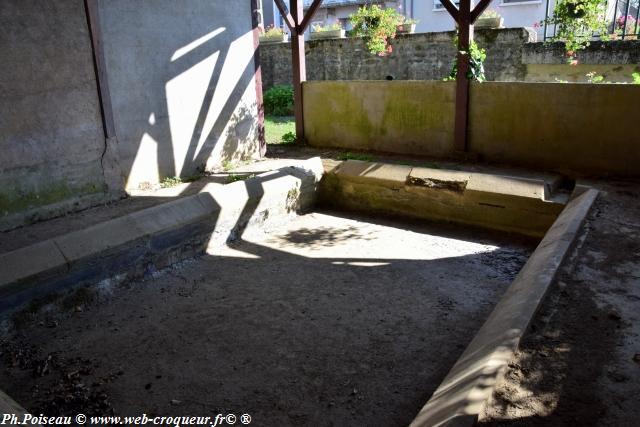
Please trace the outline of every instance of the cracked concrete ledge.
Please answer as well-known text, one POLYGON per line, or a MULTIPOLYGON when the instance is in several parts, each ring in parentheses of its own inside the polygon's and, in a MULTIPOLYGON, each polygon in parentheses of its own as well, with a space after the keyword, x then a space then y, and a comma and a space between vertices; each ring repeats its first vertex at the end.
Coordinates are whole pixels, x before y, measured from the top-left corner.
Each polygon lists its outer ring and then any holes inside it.
POLYGON ((589 189, 574 197, 560 215, 493 311, 441 384, 409 427, 463 426, 474 426, 484 405, 493 394, 494 388, 503 375, 530 323, 541 304, 560 266, 568 252, 598 194, 597 190, 589 189))
POLYGON ((562 179, 560 175, 542 174, 524 176, 484 173, 460 170, 450 170, 349 160, 339 163, 325 163, 325 176, 321 184, 321 198, 324 203, 354 210, 375 211, 424 219, 452 222, 522 234, 540 238, 544 235, 566 204, 569 195, 558 191, 562 179))
POLYGON ((42 296, 64 289, 124 274, 128 277, 139 277, 179 261, 204 252, 209 246, 222 244, 240 237, 244 233, 262 232, 285 221, 296 212, 311 210, 315 203, 317 186, 323 171, 321 159, 313 158, 296 165, 261 174, 256 177, 222 186, 208 186, 197 194, 120 217, 0 255, 0 311, 3 315, 35 297, 42 296))

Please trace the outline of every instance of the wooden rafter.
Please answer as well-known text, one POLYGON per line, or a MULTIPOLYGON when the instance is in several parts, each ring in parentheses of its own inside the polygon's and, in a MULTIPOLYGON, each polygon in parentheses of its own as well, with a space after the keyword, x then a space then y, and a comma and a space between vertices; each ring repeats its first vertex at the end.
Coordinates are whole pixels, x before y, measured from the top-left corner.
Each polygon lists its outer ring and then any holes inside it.
MULTIPOLYGON (((471 12, 471 18, 470 23, 473 24, 478 18, 486 9, 490 4, 492 0, 480 0, 478 4, 475 6, 471 12)), ((449 13, 455 21, 459 23, 460 11, 451 0, 439 0, 443 6, 449 13)))
POLYGON ((440 1, 443 6, 453 18, 457 23, 458 21, 458 14, 459 10, 458 9, 451 0, 440 0, 440 1))
POLYGON ((492 0, 480 0, 480 2, 476 5, 471 13, 471 23, 474 23, 478 18, 487 8, 490 4, 492 0))
POLYGON ((280 13, 288 27, 291 32, 292 32, 297 28, 297 24, 294 20, 283 0, 274 0, 276 5, 280 12, 280 13))
POLYGON ((299 32, 304 32, 307 28, 310 23, 311 20, 317 11, 317 10, 320 6, 322 2, 322 0, 314 0, 313 2, 308 9, 307 12, 299 26, 299 32))

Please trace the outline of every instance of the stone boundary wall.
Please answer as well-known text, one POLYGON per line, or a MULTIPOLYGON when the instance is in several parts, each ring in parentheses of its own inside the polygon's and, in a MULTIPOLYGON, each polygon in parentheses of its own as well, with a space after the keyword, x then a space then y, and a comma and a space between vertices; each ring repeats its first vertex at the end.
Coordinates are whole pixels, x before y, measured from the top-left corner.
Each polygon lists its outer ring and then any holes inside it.
MULTIPOLYGON (((610 81, 630 81, 632 71, 640 71, 640 41, 595 42, 578 56, 581 65, 575 68, 567 64, 562 44, 536 42, 537 35, 532 29, 522 28, 492 30, 476 30, 476 40, 479 46, 487 49, 487 59, 484 64, 488 81, 552 81, 560 80, 577 81, 586 81, 586 73, 593 71, 603 75, 610 81), (536 65, 545 65, 541 70, 536 65)), ((402 35, 393 40, 393 53, 387 57, 379 57, 369 54, 361 39, 355 38, 309 41, 305 44, 308 80, 385 80, 389 75, 398 80, 441 80, 449 74, 455 54, 454 32, 434 32, 402 35)), ((292 84, 290 43, 261 44, 261 55, 263 90, 278 84, 292 84)))
MULTIPOLYGON (((640 85, 598 85, 543 83, 487 82, 472 83, 470 92, 469 149, 481 160, 560 172, 570 176, 601 175, 640 177, 640 134, 631 130, 637 113, 635 107, 640 96, 640 85)), ((336 81, 332 82, 307 82, 303 85, 305 124, 305 137, 311 146, 367 150, 444 158, 454 156, 454 111, 455 83, 431 81, 336 81)))

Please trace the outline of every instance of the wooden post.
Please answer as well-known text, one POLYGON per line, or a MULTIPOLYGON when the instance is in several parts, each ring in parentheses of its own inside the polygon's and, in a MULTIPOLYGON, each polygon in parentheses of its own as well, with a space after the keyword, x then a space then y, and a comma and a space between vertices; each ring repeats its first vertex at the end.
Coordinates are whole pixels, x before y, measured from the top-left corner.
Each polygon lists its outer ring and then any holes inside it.
POLYGON ((473 27, 471 21, 471 0, 460 0, 458 15, 458 30, 456 92, 455 122, 454 141, 454 146, 457 151, 467 151, 468 108, 469 104, 469 92, 470 84, 468 76, 470 68, 470 61, 469 48, 473 38, 473 27))
POLYGON ((290 0, 290 13, 287 9, 284 0, 274 0, 291 33, 292 62, 293 76, 294 100, 294 109, 296 129, 296 137, 299 142, 305 142, 302 83, 306 80, 306 72, 305 49, 304 34, 318 8, 319 8, 323 0, 314 0, 310 6, 305 17, 303 0, 290 0))
POLYGON ((303 6, 303 0, 290 0, 290 6, 291 14, 296 25, 291 30, 292 63, 293 75, 294 103, 294 109, 297 141, 301 143, 305 142, 302 84, 306 79, 305 40, 304 39, 304 30, 300 25, 304 17, 303 6))
POLYGON ((251 0, 252 18, 253 45, 254 47, 254 79, 255 83, 256 99, 258 118, 258 132, 259 150, 260 156, 265 156, 267 146, 266 146, 264 122, 264 107, 262 87, 261 67, 259 43, 260 29, 261 24, 260 15, 261 12, 259 0, 251 0))
POLYGON ((458 27, 456 90, 455 120, 454 139, 454 147, 456 151, 468 151, 468 127, 469 105, 469 96, 470 82, 468 76, 470 68, 470 57, 469 50, 470 46, 473 41, 473 24, 476 20, 489 5, 492 0, 480 0, 478 4, 472 8, 472 0, 460 0, 459 8, 456 8, 451 0, 441 0, 442 4, 456 22, 458 27))

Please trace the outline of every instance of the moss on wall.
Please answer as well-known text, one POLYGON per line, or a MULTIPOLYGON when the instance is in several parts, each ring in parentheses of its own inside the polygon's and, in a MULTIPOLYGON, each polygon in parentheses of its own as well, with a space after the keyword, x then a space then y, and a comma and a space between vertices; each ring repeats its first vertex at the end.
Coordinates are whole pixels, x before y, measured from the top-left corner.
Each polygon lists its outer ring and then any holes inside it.
POLYGON ((103 184, 92 183, 79 187, 72 188, 65 183, 55 183, 39 191, 29 192, 25 192, 13 191, 15 192, 4 191, 0 192, 0 214, 5 215, 23 211, 60 202, 77 197, 105 192, 106 190, 103 184))
POLYGON ((304 84, 305 134, 309 144, 317 146, 328 146, 431 155, 446 154, 450 152, 453 143, 454 97, 454 87, 452 83, 436 82, 400 81, 396 82, 374 81, 334 82, 308 82, 304 84), (393 143, 393 150, 389 149, 389 143, 393 143))
MULTIPOLYGON (((640 136, 634 126, 640 92, 640 85, 575 84, 486 82, 472 85, 470 95, 469 140, 470 151, 481 156, 484 160, 558 171, 574 175, 599 175, 640 176, 640 136)), ((351 149, 366 149, 386 152, 444 157, 453 153, 454 111, 454 82, 416 81, 336 81, 330 82, 308 82, 304 84, 305 135, 310 145, 351 149)))

